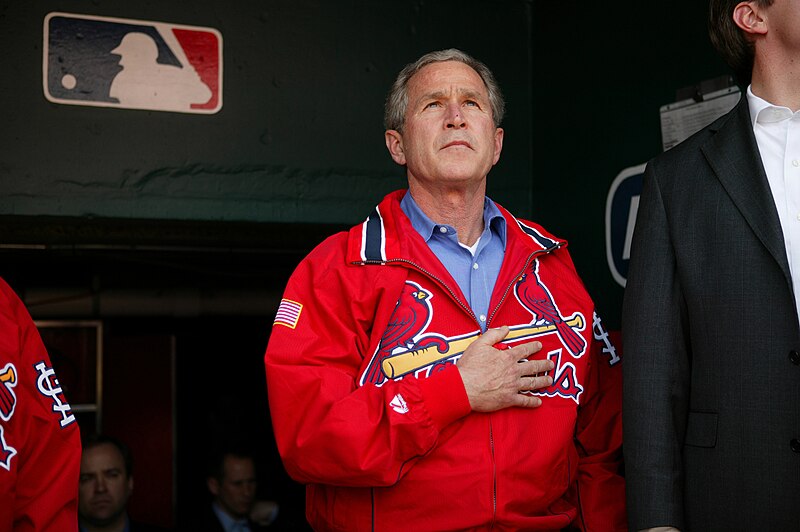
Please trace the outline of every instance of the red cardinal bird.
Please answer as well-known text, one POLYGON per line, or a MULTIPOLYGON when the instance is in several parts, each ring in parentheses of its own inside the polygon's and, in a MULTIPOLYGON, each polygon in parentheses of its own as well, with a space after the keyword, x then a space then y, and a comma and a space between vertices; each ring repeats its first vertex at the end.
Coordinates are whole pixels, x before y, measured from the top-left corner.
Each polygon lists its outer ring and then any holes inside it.
POLYGON ((377 384, 382 383, 386 378, 381 369, 382 360, 393 353, 391 352, 399 347, 414 348, 413 340, 428 323, 430 308, 426 301, 431 294, 414 283, 406 283, 379 344, 378 350, 370 362, 362 378, 362 385, 366 382, 377 384))
POLYGON ((556 308, 549 292, 539 279, 536 270, 536 265, 531 271, 532 275, 524 274, 519 278, 515 286, 515 293, 520 302, 529 310, 535 314, 537 320, 544 320, 555 325, 557 333, 565 346, 573 356, 578 356, 585 346, 583 338, 570 327, 563 319, 556 308))

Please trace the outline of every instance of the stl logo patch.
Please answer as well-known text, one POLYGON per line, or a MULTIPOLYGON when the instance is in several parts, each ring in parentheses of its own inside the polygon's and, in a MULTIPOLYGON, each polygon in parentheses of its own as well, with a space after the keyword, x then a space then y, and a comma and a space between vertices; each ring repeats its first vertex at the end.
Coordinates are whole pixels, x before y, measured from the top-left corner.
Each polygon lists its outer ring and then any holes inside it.
POLYGON ((166 23, 54 12, 44 17, 43 84, 45 97, 51 102, 63 104, 208 114, 216 113, 222 106, 222 36, 216 29, 166 23))

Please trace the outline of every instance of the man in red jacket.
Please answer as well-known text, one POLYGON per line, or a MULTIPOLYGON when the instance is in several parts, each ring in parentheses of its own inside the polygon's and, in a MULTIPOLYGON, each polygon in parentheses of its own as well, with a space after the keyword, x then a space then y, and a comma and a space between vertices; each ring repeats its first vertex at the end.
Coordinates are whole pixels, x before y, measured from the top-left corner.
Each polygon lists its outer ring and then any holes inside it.
POLYGON ((45 531, 60 532, 77 530, 78 481, 81 452, 79 429, 56 376, 49 358, 35 325, 20 299, 4 281, 0 278, 0 531, 45 531))
POLYGON ((303 260, 291 277, 278 310, 265 359, 270 408, 278 447, 289 475, 307 485, 306 517, 316 530, 625 530, 624 482, 621 476, 621 364, 566 250, 566 243, 531 222, 519 220, 485 196, 487 175, 500 156, 504 133, 500 126, 504 106, 500 91, 488 67, 461 51, 452 49, 427 54, 401 71, 387 98, 385 141, 393 160, 406 168, 409 188, 389 194, 360 226, 328 238, 303 260))

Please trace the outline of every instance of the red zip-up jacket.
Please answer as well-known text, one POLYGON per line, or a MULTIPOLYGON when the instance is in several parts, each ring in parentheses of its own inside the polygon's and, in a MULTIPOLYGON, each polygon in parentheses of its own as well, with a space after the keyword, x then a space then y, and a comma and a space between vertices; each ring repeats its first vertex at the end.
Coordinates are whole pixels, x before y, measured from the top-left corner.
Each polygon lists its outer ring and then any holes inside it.
POLYGON ((507 223, 507 242, 503 263, 491 298, 488 327, 510 326, 506 345, 537 339, 544 346, 533 358, 551 357, 555 363, 553 386, 535 393, 544 401, 537 409, 509 408, 488 414, 472 412, 456 365, 466 346, 480 334, 480 325, 458 286, 400 209, 401 190, 387 196, 364 223, 327 239, 308 255, 292 274, 276 317, 265 358, 269 403, 277 445, 287 471, 296 481, 307 484, 306 517, 316 530, 358 531, 363 530, 558 530, 566 528, 602 531, 625 530, 624 480, 621 476, 621 363, 594 311, 594 307, 562 242, 536 225, 518 220, 501 207, 507 223))
POLYGON ((61 532, 78 531, 77 505, 81 449, 79 427, 63 393, 37 329, 22 302, 4 280, 0 279, 0 532, 61 532))

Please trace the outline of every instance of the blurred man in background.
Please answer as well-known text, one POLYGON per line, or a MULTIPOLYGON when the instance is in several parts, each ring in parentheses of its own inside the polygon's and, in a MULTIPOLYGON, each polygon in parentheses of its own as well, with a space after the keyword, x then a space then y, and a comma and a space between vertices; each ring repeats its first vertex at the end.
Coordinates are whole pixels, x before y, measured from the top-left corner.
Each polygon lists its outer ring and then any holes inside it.
POLYGON ((117 439, 103 435, 92 435, 84 441, 81 462, 79 488, 79 513, 80 531, 85 532, 157 532, 165 529, 143 523, 132 521, 127 512, 127 505, 134 488, 132 455, 128 447, 117 439))

